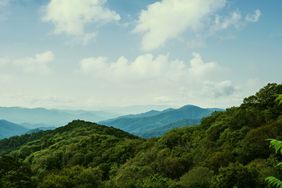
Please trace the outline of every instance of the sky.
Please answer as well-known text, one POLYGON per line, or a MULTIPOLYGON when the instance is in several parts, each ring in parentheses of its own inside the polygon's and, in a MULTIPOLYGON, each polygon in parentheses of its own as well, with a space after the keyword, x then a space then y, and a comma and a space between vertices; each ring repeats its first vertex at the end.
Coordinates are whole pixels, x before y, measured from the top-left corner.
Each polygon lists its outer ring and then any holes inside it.
POLYGON ((189 104, 198 105, 204 107, 218 107, 223 108, 239 105, 245 97, 253 94, 260 88, 270 82, 282 83, 282 26, 281 22, 282 14, 282 1, 276 0, 119 0, 0 0, 0 106, 42 107, 49 108, 80 109, 94 110, 113 107, 157 105, 165 107, 177 107, 189 104))

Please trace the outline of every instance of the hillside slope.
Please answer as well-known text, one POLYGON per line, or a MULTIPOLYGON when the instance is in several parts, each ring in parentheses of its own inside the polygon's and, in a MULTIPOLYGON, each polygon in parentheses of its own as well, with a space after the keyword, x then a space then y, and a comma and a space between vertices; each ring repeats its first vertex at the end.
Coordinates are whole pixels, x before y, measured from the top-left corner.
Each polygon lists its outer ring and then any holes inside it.
POLYGON ((162 111, 150 111, 146 113, 133 115, 124 116, 109 120, 98 122, 101 124, 115 127, 136 135, 143 137, 147 137, 147 138, 160 136, 167 131, 173 128, 180 127, 186 125, 191 125, 200 123, 201 119, 209 115, 213 112, 219 110, 217 111, 222 111, 222 109, 206 108, 208 109, 198 107, 193 105, 187 105, 177 109, 169 109, 162 111))
POLYGON ((279 155, 274 155, 268 144, 267 138, 282 139, 282 107, 276 99, 278 94, 282 94, 282 85, 274 84, 269 84, 255 95, 245 99, 241 107, 232 107, 223 112, 216 112, 203 120, 199 126, 179 128, 171 131, 159 138, 144 140, 114 128, 106 127, 83 121, 75 121, 64 127, 51 131, 37 133, 27 136, 16 137, 0 141, 0 163, 1 167, 0 174, 0 187, 39 187, 43 188, 54 187, 111 187, 129 188, 136 187, 140 188, 157 187, 164 188, 168 187, 187 188, 230 188, 234 187, 247 188, 260 188, 267 187, 264 178, 271 175, 281 179, 282 173, 281 169, 273 167, 279 162, 279 155))

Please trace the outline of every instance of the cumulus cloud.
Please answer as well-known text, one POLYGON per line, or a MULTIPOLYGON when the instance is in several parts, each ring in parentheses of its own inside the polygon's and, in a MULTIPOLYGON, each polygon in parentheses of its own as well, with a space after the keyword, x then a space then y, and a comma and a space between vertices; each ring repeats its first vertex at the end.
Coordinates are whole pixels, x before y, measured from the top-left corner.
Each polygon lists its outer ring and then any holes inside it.
POLYGON ((106 23, 120 20, 120 16, 114 11, 106 8, 106 0, 82 0, 84 1, 78 0, 50 0, 49 4, 45 7, 44 12, 43 21, 50 22, 54 24, 54 34, 60 34, 64 33, 75 37, 85 43, 94 38, 96 34, 95 31, 87 31, 86 28, 87 25, 92 23, 97 24, 102 24, 106 23))
POLYGON ((200 54, 194 52, 193 57, 190 61, 186 62, 181 60, 171 60, 168 55, 159 55, 155 57, 151 54, 140 55, 136 59, 131 62, 126 58, 122 56, 114 62, 110 62, 104 57, 95 57, 82 59, 80 63, 80 68, 82 72, 93 75, 94 77, 98 77, 109 78, 115 81, 120 80, 124 81, 128 80, 130 81, 134 80, 163 79, 166 81, 176 80, 178 81, 182 78, 187 77, 191 77, 195 79, 201 79, 211 75, 221 69, 218 64, 214 62, 204 62, 200 54))
POLYGON ((225 6, 226 0, 207 0, 203 1, 197 0, 161 0, 163 1, 152 3, 154 4, 149 5, 147 9, 142 11, 139 17, 137 27, 136 25, 135 31, 143 34, 142 42, 142 46, 145 51, 149 51, 157 48, 163 45, 167 40, 172 39, 177 37, 188 29, 195 30, 200 26, 205 18, 215 12, 221 8, 225 6))
POLYGON ((51 51, 47 51, 42 53, 37 54, 33 57, 15 58, 0 58, 0 66, 3 68, 17 69, 26 73, 34 73, 43 74, 50 73, 49 63, 50 64, 53 60, 54 62, 55 57, 54 53, 51 51))
POLYGON ((190 66, 191 66, 189 70, 193 75, 202 76, 207 75, 213 72, 218 69, 218 67, 217 63, 213 62, 211 62, 205 63, 202 58, 200 54, 196 53, 193 54, 193 58, 190 62, 190 66))

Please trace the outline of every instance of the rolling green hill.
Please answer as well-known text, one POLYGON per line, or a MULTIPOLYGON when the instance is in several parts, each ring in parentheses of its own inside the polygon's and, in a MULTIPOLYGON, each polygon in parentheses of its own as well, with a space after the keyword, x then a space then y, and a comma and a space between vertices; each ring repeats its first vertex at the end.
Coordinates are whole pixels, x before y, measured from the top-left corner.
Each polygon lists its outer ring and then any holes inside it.
POLYGON ((98 125, 83 121, 74 121, 65 126, 54 130, 0 140, 0 187, 28 187, 55 188, 82 187, 135 188, 167 188, 231 188, 235 187, 246 188, 261 188, 266 187, 265 178, 271 175, 281 179, 282 175, 281 169, 275 166, 281 157, 273 153, 268 145, 267 138, 282 139, 282 106, 276 99, 282 92, 282 85, 274 84, 269 84, 253 96, 246 98, 240 107, 232 107, 223 112, 216 112, 203 120, 199 126, 191 126, 175 129, 158 138, 150 139, 142 139, 115 128, 98 125))

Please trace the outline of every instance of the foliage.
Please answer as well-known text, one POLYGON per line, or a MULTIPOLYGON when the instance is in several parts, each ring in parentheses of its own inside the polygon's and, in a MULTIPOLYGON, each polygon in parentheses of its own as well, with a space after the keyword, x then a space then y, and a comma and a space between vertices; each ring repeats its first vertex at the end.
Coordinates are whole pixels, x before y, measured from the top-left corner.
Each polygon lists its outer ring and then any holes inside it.
POLYGON ((200 167, 200 166, 192 169, 182 176, 179 183, 182 187, 193 188, 204 188, 209 187, 210 181, 214 174, 209 168, 205 167, 200 167))
POLYGON ((270 144, 272 148, 274 148, 276 153, 277 153, 281 152, 282 155, 282 142, 282 141, 281 141, 274 139, 270 139, 270 144))
POLYGON ((282 102, 282 95, 280 95, 282 94, 278 95, 276 101, 277 99, 277 101, 281 106, 282 102))
MULTIPOLYGON (((282 188, 282 181, 279 179, 275 177, 271 176, 270 176, 266 178, 266 182, 271 186, 277 188, 282 188)), ((282 156, 282 141, 281 141, 274 139, 270 139, 270 146, 274 149, 277 154, 280 153, 282 156)), ((281 162, 276 166, 281 167, 282 163, 281 162)))
POLYGON ((49 174, 40 182, 38 187, 43 188, 49 188, 70 187, 74 187, 79 185, 81 187, 86 188, 90 188, 97 187, 101 186, 102 180, 102 171, 98 168, 94 168, 88 167, 90 168, 85 168, 78 166, 73 166, 75 167, 67 168, 63 169, 61 172, 57 173, 53 173, 49 174))
POLYGON ((32 173, 29 166, 23 164, 18 161, 16 161, 12 158, 8 156, 1 156, 0 159, 0 187, 7 188, 5 187, 22 188, 30 188, 34 187, 34 185, 30 177, 31 177, 32 173))
POLYGON ((232 163, 226 167, 220 168, 219 171, 218 175, 214 176, 211 183, 211 187, 217 188, 236 187, 256 187, 260 186, 256 184, 257 172, 255 169, 251 169, 239 163, 232 163))
POLYGON ((17 149, 21 146, 25 144, 34 140, 36 140, 45 136, 48 136, 50 131, 44 131, 40 132, 29 134, 24 135, 20 136, 10 137, 12 138, 0 140, 0 154, 4 154, 17 149))
POLYGON ((271 176, 269 177, 267 177, 266 180, 270 186, 277 188, 282 188, 282 181, 275 177, 271 176))

